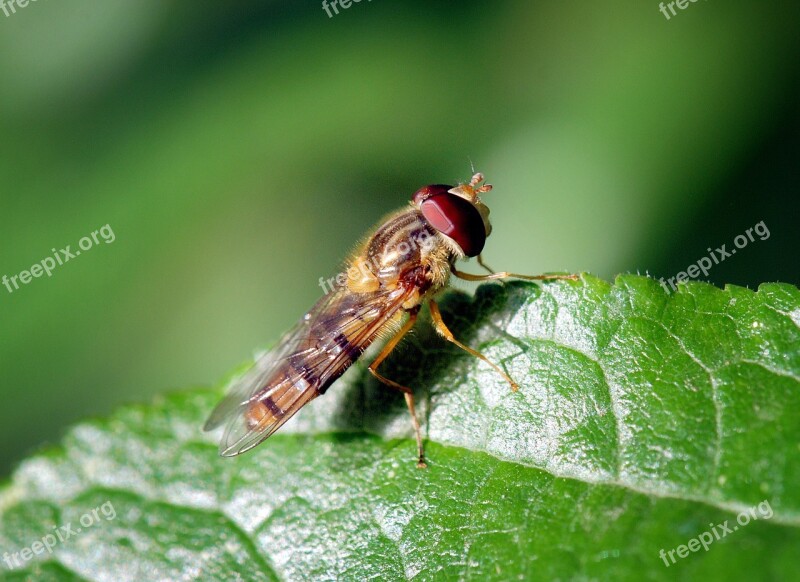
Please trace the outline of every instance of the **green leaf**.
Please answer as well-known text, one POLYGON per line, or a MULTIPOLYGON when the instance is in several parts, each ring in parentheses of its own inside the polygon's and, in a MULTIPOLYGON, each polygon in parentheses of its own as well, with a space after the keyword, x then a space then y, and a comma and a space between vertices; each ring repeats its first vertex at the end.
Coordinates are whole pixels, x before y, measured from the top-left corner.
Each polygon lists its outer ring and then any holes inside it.
POLYGON ((165 397, 152 405, 123 408, 108 419, 87 422, 72 429, 59 447, 26 460, 0 493, 0 547, 8 560, 70 523, 75 534, 12 570, 3 562, 6 579, 62 580, 223 579, 474 579, 630 578, 788 579, 795 570, 800 521, 800 290, 786 284, 765 284, 757 291, 689 283, 670 296, 654 281, 640 276, 621 276, 613 285, 585 275, 581 281, 534 285, 515 283, 480 287, 474 298, 451 292, 444 301, 444 316, 455 335, 499 362, 523 386, 516 394, 487 366, 447 345, 424 326, 386 363, 385 375, 416 388, 427 435, 428 470, 418 470, 402 397, 376 384, 359 365, 262 447, 235 460, 218 458, 215 439, 199 430, 223 388, 194 390, 165 397))

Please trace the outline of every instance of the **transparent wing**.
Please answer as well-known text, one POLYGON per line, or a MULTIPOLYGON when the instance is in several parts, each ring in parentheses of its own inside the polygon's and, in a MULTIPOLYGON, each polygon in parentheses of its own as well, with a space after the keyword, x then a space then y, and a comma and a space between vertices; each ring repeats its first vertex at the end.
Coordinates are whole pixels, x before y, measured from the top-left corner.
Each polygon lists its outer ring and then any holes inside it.
POLYGON ((203 430, 211 430, 222 425, 226 426, 220 445, 220 454, 224 456, 238 455, 254 447, 270 436, 303 406, 320 394, 352 364, 374 340, 382 329, 399 311, 415 289, 400 287, 391 290, 383 289, 368 293, 353 293, 344 288, 339 288, 322 298, 280 341, 273 350, 258 358, 253 367, 233 383, 229 393, 214 410, 205 425, 203 430))

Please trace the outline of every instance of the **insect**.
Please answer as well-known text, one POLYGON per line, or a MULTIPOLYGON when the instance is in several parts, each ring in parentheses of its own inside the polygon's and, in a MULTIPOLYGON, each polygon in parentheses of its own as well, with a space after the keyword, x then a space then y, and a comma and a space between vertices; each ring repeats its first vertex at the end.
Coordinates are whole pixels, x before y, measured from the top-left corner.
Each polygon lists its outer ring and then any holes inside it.
POLYGON ((490 233, 489 210, 479 196, 493 189, 479 172, 469 182, 454 186, 438 184, 422 187, 414 193, 409 206, 386 217, 375 230, 364 239, 346 264, 346 271, 322 286, 327 292, 279 342, 273 350, 258 358, 253 367, 234 383, 229 393, 217 406, 204 426, 206 431, 226 425, 219 447, 221 456, 234 456, 248 451, 272 435, 303 406, 326 391, 378 338, 390 337, 368 369, 379 381, 403 393, 411 416, 417 443, 417 466, 426 467, 423 442, 412 390, 381 375, 377 369, 416 322, 421 307, 427 302, 435 329, 443 338, 491 366, 517 391, 519 385, 497 365, 456 339, 443 321, 435 296, 446 287, 451 275, 471 282, 513 278, 530 280, 575 279, 576 275, 550 275, 528 276, 492 271, 483 263, 481 252, 490 233), (489 275, 467 274, 456 269, 456 261, 474 256, 489 275))

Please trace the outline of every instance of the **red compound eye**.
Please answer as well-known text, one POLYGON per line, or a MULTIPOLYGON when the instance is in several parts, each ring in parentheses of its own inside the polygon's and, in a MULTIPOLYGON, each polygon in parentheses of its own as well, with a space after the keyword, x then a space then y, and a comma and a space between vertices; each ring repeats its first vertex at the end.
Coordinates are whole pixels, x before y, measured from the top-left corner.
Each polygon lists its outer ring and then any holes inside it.
MULTIPOLYGON (((473 204, 461 197, 444 191, 434 193, 422 201, 420 208, 423 215, 432 227, 453 239, 461 248, 466 256, 473 257, 481 253, 485 243, 486 235, 484 223, 480 214, 473 204)), ((445 186, 429 186, 425 188, 450 188, 445 186)), ((423 187, 415 196, 424 190, 423 187)))
POLYGON ((427 199, 435 195, 447 193, 447 191, 453 188, 454 186, 439 184, 425 186, 416 191, 412 197, 412 201, 418 206, 427 199))

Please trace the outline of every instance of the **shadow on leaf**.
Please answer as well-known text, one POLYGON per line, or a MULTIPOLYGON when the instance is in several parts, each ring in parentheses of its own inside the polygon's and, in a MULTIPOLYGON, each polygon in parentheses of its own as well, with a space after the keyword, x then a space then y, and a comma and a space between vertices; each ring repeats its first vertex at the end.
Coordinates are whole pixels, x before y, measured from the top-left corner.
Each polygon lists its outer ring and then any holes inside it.
MULTIPOLYGON (((460 384, 448 384, 442 380, 446 377, 452 377, 452 369, 468 361, 476 361, 474 357, 440 337, 433 328, 429 311, 424 309, 416 325, 381 367, 381 373, 388 378, 413 389, 417 403, 418 413, 425 433, 432 408, 435 404, 437 396, 457 390, 460 384)), ((516 281, 504 284, 489 284, 480 286, 473 297, 459 290, 451 290, 442 297, 440 305, 444 322, 460 342, 480 351, 480 343, 488 341, 490 337, 478 338, 479 330, 496 330, 497 335, 508 337, 503 331, 509 319, 528 302, 539 296, 541 290, 534 284, 516 281)), ((334 414, 334 426, 345 431, 361 430, 376 434, 384 434, 388 425, 400 417, 408 423, 408 436, 413 436, 411 424, 402 394, 379 382, 365 370, 375 356, 368 353, 363 362, 364 369, 359 379, 348 386, 342 403, 334 414)), ((467 378, 466 368, 463 378, 467 378)), ((521 351, 526 348, 520 344, 521 351)))

